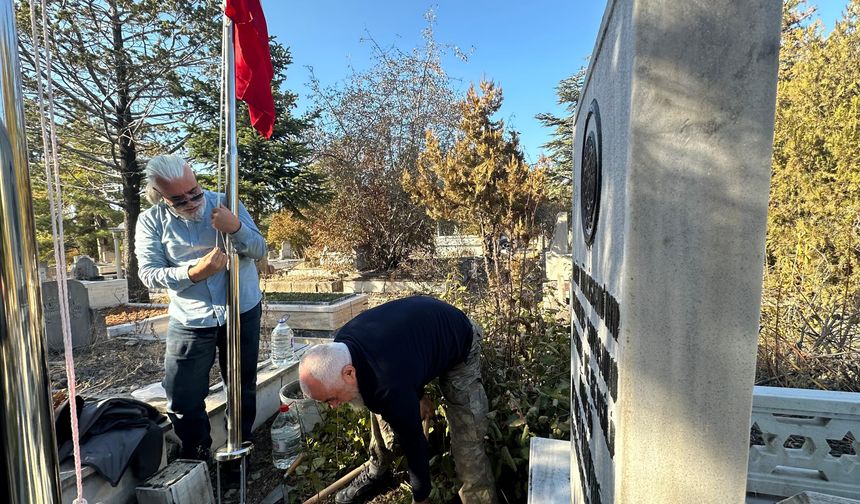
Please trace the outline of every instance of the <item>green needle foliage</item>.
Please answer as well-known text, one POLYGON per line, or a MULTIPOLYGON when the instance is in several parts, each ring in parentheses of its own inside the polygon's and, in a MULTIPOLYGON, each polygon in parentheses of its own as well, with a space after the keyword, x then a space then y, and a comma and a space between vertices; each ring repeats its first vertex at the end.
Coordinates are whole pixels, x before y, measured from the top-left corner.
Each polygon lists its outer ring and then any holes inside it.
POLYGON ((860 390, 860 335, 857 330, 860 316, 860 145, 860 0, 850 0, 842 19, 826 37, 819 24, 804 25, 803 2, 795 0, 787 5, 779 75, 773 161, 772 188, 768 221, 767 250, 767 270, 765 274, 758 382, 776 385, 851 390, 860 390))
MULTIPOLYGON (((251 126, 247 107, 241 100, 236 103, 237 125, 237 137, 239 160, 240 198, 256 221, 274 211, 286 211, 299 215, 315 204, 328 201, 330 194, 325 188, 325 178, 310 165, 311 150, 306 142, 313 117, 295 117, 292 112, 296 105, 297 94, 283 89, 287 67, 293 62, 288 48, 271 39, 270 49, 275 76, 272 85, 276 116, 272 137, 266 140, 251 126)), ((219 159, 219 99, 220 87, 217 77, 218 67, 212 67, 204 78, 195 79, 190 91, 182 96, 201 118, 200 122, 189 127, 188 151, 196 161, 206 163, 211 170, 217 166, 219 159)), ((220 52, 220 43, 213 47, 220 52)))

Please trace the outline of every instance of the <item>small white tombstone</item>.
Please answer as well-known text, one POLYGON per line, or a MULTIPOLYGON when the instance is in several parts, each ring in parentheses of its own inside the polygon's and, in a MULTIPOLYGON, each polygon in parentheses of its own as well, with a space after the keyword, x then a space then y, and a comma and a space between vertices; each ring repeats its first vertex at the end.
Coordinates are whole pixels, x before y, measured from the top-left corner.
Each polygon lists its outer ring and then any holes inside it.
POLYGON ((284 241, 281 243, 280 260, 290 259, 294 259, 294 253, 290 244, 288 241, 284 241))

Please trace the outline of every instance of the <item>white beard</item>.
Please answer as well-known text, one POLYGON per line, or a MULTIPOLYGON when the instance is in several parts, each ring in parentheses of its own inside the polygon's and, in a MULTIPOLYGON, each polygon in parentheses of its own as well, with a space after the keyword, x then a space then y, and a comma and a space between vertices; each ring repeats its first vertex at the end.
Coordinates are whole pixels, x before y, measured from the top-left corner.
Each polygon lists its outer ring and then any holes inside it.
POLYGON ((362 397, 360 393, 356 392, 356 396, 350 401, 348 403, 350 407, 357 411, 363 411, 365 408, 365 404, 362 397))
POLYGON ((186 212, 174 209, 172 207, 168 207, 171 212, 176 216, 185 220, 195 222, 199 222, 203 220, 204 215, 206 208, 205 200, 196 211, 190 214, 186 212))

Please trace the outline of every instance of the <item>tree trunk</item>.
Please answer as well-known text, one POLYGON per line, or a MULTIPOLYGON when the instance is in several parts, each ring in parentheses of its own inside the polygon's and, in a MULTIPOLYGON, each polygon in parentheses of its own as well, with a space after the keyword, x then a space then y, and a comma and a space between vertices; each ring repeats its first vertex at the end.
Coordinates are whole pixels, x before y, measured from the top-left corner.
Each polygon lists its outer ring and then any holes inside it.
POLYGON ((132 123, 133 119, 131 111, 128 68, 124 49, 122 27, 115 5, 111 4, 117 90, 116 113, 118 144, 118 159, 122 182, 125 230, 124 243, 124 260, 127 271, 126 276, 130 302, 149 302, 149 291, 138 278, 138 266, 135 252, 134 239, 136 226, 140 212, 140 198, 141 170, 138 164, 136 146, 133 139, 132 123))

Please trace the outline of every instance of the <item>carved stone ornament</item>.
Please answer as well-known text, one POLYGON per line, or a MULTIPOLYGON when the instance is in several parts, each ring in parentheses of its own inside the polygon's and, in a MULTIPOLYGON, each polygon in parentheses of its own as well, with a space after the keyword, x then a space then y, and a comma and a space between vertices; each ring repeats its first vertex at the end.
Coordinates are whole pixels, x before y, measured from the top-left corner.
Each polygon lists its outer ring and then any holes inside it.
POLYGON ((593 100, 589 109, 585 124, 584 140, 581 155, 580 200, 581 220, 584 239, 587 246, 593 244, 598 221, 600 203, 602 171, 602 137, 599 112, 597 101, 593 100))

